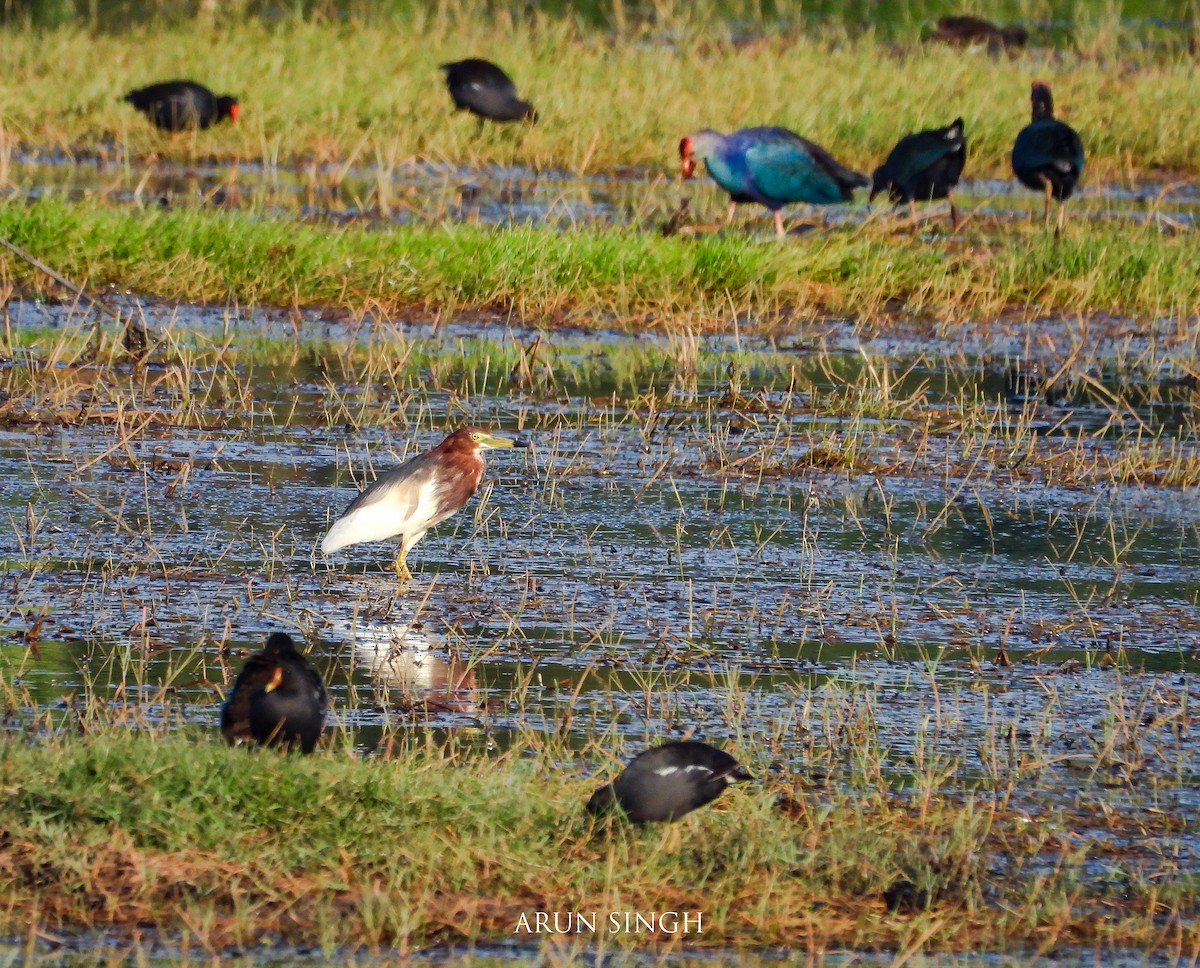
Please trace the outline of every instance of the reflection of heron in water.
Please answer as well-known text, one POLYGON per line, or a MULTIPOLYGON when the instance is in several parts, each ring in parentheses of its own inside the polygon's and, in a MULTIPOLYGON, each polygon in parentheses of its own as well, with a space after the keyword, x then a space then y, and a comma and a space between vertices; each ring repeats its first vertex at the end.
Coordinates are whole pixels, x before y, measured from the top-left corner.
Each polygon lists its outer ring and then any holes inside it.
POLYGON ((400 692, 399 709, 415 716, 433 716, 444 713, 461 714, 477 717, 487 715, 487 709, 481 698, 473 665, 463 660, 444 635, 426 629, 421 622, 414 621, 408 624, 373 624, 355 623, 350 630, 355 652, 355 662, 369 670, 373 678, 400 692))

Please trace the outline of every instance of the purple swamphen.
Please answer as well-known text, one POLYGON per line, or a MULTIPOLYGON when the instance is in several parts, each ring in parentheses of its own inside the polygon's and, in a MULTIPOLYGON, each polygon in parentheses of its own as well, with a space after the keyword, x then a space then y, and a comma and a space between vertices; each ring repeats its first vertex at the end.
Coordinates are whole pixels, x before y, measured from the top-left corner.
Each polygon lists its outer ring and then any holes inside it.
POLYGON ((685 136, 679 145, 683 178, 691 178, 700 159, 705 161, 709 176, 731 196, 726 220, 731 220, 737 203, 753 201, 772 210, 777 237, 785 234, 781 211, 784 205, 801 202, 822 205, 851 201, 854 188, 871 184, 866 176, 843 166, 821 147, 783 127, 750 127, 726 135, 707 129, 685 136))
POLYGON ((874 171, 870 196, 872 200, 884 190, 893 201, 908 203, 913 222, 917 223, 916 202, 945 198, 949 200, 952 229, 956 231, 959 223, 958 212, 950 191, 958 184, 966 159, 967 147, 963 118, 958 118, 946 127, 925 130, 907 135, 896 144, 883 164, 874 171))
POLYGON ((237 98, 226 95, 218 96, 201 84, 187 80, 175 80, 150 85, 127 93, 123 99, 145 114, 154 125, 163 131, 178 132, 196 128, 205 129, 225 118, 235 122, 240 111, 237 98))
POLYGON ((1085 163, 1084 148, 1079 135, 1071 126, 1054 118, 1052 94, 1048 85, 1034 81, 1031 92, 1032 121, 1018 133, 1011 154, 1013 173, 1025 186, 1045 194, 1044 221, 1049 226, 1051 198, 1059 201, 1055 236, 1060 235, 1065 224, 1065 201, 1070 197, 1083 173, 1085 163))

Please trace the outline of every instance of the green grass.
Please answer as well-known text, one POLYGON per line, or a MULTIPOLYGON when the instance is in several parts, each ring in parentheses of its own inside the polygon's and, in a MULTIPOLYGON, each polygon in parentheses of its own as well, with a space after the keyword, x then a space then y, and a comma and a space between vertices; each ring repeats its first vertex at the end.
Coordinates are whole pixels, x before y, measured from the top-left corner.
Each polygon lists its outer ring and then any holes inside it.
MULTIPOLYGON (((274 938, 285 943, 375 949, 490 937, 534 941, 512 934, 522 913, 549 911, 700 911, 705 929, 688 944, 906 949, 912 943, 941 948, 1130 944, 1153 948, 1160 940, 1159 918, 1194 909, 1196 884, 1170 869, 1131 869, 1118 916, 1104 916, 1107 889, 1081 877, 1089 849, 1071 830, 1122 830, 1121 816, 1051 810, 1033 819, 984 799, 937 796, 934 788, 902 798, 869 780, 846 787, 814 785, 792 774, 727 792, 721 803, 667 829, 594 824, 582 808, 596 781, 547 757, 488 756, 411 741, 396 760, 360 760, 330 751, 306 759, 226 749, 210 739, 182 734, 168 740, 103 729, 98 736, 7 742, 0 748, 0 931, 153 928, 210 950, 274 938), (887 912, 882 892, 903 878, 931 902, 901 913, 887 912)), ((1173 926, 1187 947, 1197 942, 1193 923, 1173 926)), ((611 936, 598 943, 647 944, 646 936, 611 936)), ((1171 837, 1170 821, 1144 834, 1171 837)))
MULTIPOLYGON (((140 26, 127 33, 9 28, 0 39, 9 69, 0 91, 0 180, 20 181, 13 148, 99 155, 101 183, 113 164, 132 166, 147 156, 226 163, 235 182, 238 162, 298 166, 315 187, 338 186, 351 168, 376 172, 376 197, 356 200, 357 207, 411 208, 412 226, 293 224, 268 208, 228 213, 108 211, 99 204, 7 204, 0 212, 0 232, 74 279, 167 299, 378 310, 497 311, 527 320, 627 326, 719 325, 734 313, 759 320, 834 315, 869 321, 894 313, 949 319, 1095 312, 1187 318, 1200 306, 1195 233, 1166 237, 1153 226, 1072 224, 1063 245, 1053 246, 1038 227, 973 220, 961 242, 923 241, 879 223, 812 233, 779 246, 760 245, 737 233, 701 239, 656 237, 680 191, 664 181, 647 187, 637 228, 596 224, 495 229, 448 223, 443 204, 398 188, 391 176, 414 158, 462 166, 492 160, 582 173, 633 165, 675 176, 679 135, 706 124, 724 129, 763 122, 790 124, 865 171, 880 161, 901 133, 963 114, 971 136, 969 175, 1009 178, 1007 152, 1027 113, 1028 83, 1034 75, 1053 82, 1062 113, 1083 132, 1089 153, 1088 179, 1127 182, 1198 170, 1200 135, 1190 116, 1200 85, 1193 63, 1162 52, 1120 48, 1121 71, 1111 67, 1121 32, 1102 17, 1073 50, 1051 59, 1036 50, 1010 60, 915 44, 899 50, 826 26, 820 34, 777 30, 749 43, 733 43, 729 25, 667 5, 657 24, 631 21, 612 34, 565 16, 473 16, 450 4, 389 18, 140 26), (175 138, 161 136, 116 97, 135 83, 187 73, 244 96, 244 123, 175 138), (544 117, 534 129, 491 126, 478 135, 473 119, 452 113, 437 64, 483 51, 511 68, 544 117)), ((721 211, 723 196, 703 178, 687 190, 701 219, 721 211)), ((9 256, 2 257, 9 280, 45 291, 45 281, 9 256)))
POLYGON ((1089 155, 1089 177, 1096 180, 1200 170, 1200 132, 1192 122, 1192 106, 1200 100, 1200 79, 1187 55, 1120 46, 1121 29, 1112 15, 1079 29, 1073 47, 1052 56, 1039 47, 1009 60, 911 42, 900 51, 867 35, 852 40, 838 27, 770 32, 748 43, 732 41, 737 29, 720 18, 667 5, 661 23, 610 32, 565 16, 480 16, 448 4, 402 17, 347 21, 253 20, 138 27, 118 33, 8 28, 0 40, 6 67, 0 98, 4 145, 104 156, 114 161, 148 154, 280 164, 314 162, 333 166, 368 165, 389 169, 413 157, 458 163, 490 159, 572 171, 608 170, 623 164, 677 172, 676 146, 682 134, 706 126, 722 129, 765 123, 785 124, 829 148, 845 161, 869 172, 906 131, 965 117, 971 145, 968 175, 1009 177, 1007 156, 1016 132, 1028 120, 1028 86, 1034 76, 1053 83, 1060 114, 1081 130, 1089 155), (243 99, 240 123, 174 139, 162 137, 118 97, 132 87, 173 76, 192 76, 243 99), (479 137, 473 118, 452 112, 438 64, 469 55, 485 55, 512 70, 519 87, 537 106, 543 120, 532 129, 490 127, 479 137))
MULTIPOLYGON (((49 201, 0 208, 0 234, 96 291, 111 286, 166 300, 374 309, 390 313, 418 307, 446 312, 497 311, 530 321, 630 328, 720 325, 734 312, 766 326, 775 318, 841 316, 865 321, 894 314, 954 320, 994 318, 1001 315, 1105 313, 1186 319, 1200 311, 1200 246, 1194 233, 1166 237, 1152 225, 1074 223, 1058 245, 1038 227, 980 224, 958 241, 920 241, 876 223, 815 232, 783 244, 750 241, 738 234, 663 238, 648 229, 609 226, 488 228, 467 224, 393 227, 308 225, 205 210, 145 211, 49 201)), ((53 291, 43 275, 7 253, 0 264, 8 282, 53 291)))

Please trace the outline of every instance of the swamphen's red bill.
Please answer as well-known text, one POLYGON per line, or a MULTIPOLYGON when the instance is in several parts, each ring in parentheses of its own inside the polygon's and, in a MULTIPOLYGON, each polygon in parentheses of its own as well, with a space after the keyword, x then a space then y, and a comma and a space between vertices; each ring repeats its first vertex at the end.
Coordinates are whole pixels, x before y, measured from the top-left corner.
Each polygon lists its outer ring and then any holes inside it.
POLYGON ((680 140, 679 150, 681 161, 682 175, 683 179, 688 179, 692 177, 697 167, 697 160, 693 154, 692 139, 686 136, 680 140))

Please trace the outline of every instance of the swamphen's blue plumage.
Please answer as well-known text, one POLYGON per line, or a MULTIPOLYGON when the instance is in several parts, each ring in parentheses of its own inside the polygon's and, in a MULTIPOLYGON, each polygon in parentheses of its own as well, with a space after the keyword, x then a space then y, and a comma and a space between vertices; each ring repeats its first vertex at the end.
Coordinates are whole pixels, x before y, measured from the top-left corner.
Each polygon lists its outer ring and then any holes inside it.
POLYGON ((882 165, 873 172, 871 199, 885 190, 893 201, 908 202, 914 223, 916 219, 915 201, 949 198, 952 226, 957 229, 958 213, 950 192, 958 183, 965 163, 967 148, 963 120, 959 118, 946 127, 925 130, 907 135, 898 142, 882 165))
POLYGON ((842 166, 823 148, 783 127, 751 127, 726 135, 706 129, 683 138, 679 144, 684 178, 691 177, 700 159, 705 161, 708 173, 730 195, 729 218, 738 202, 754 202, 765 206, 773 212, 777 236, 785 234, 780 209, 785 205, 800 202, 822 205, 850 201, 854 187, 865 187, 870 183, 866 176, 842 166))
POLYGON ((1083 173, 1085 161, 1083 144, 1078 134, 1070 125, 1054 118, 1052 96, 1049 86, 1035 81, 1031 91, 1032 122, 1020 131, 1013 146, 1011 160, 1014 174, 1027 187, 1045 193, 1044 217, 1048 225, 1052 197, 1059 201, 1056 235, 1062 232, 1065 216, 1065 202, 1070 197, 1083 173))

